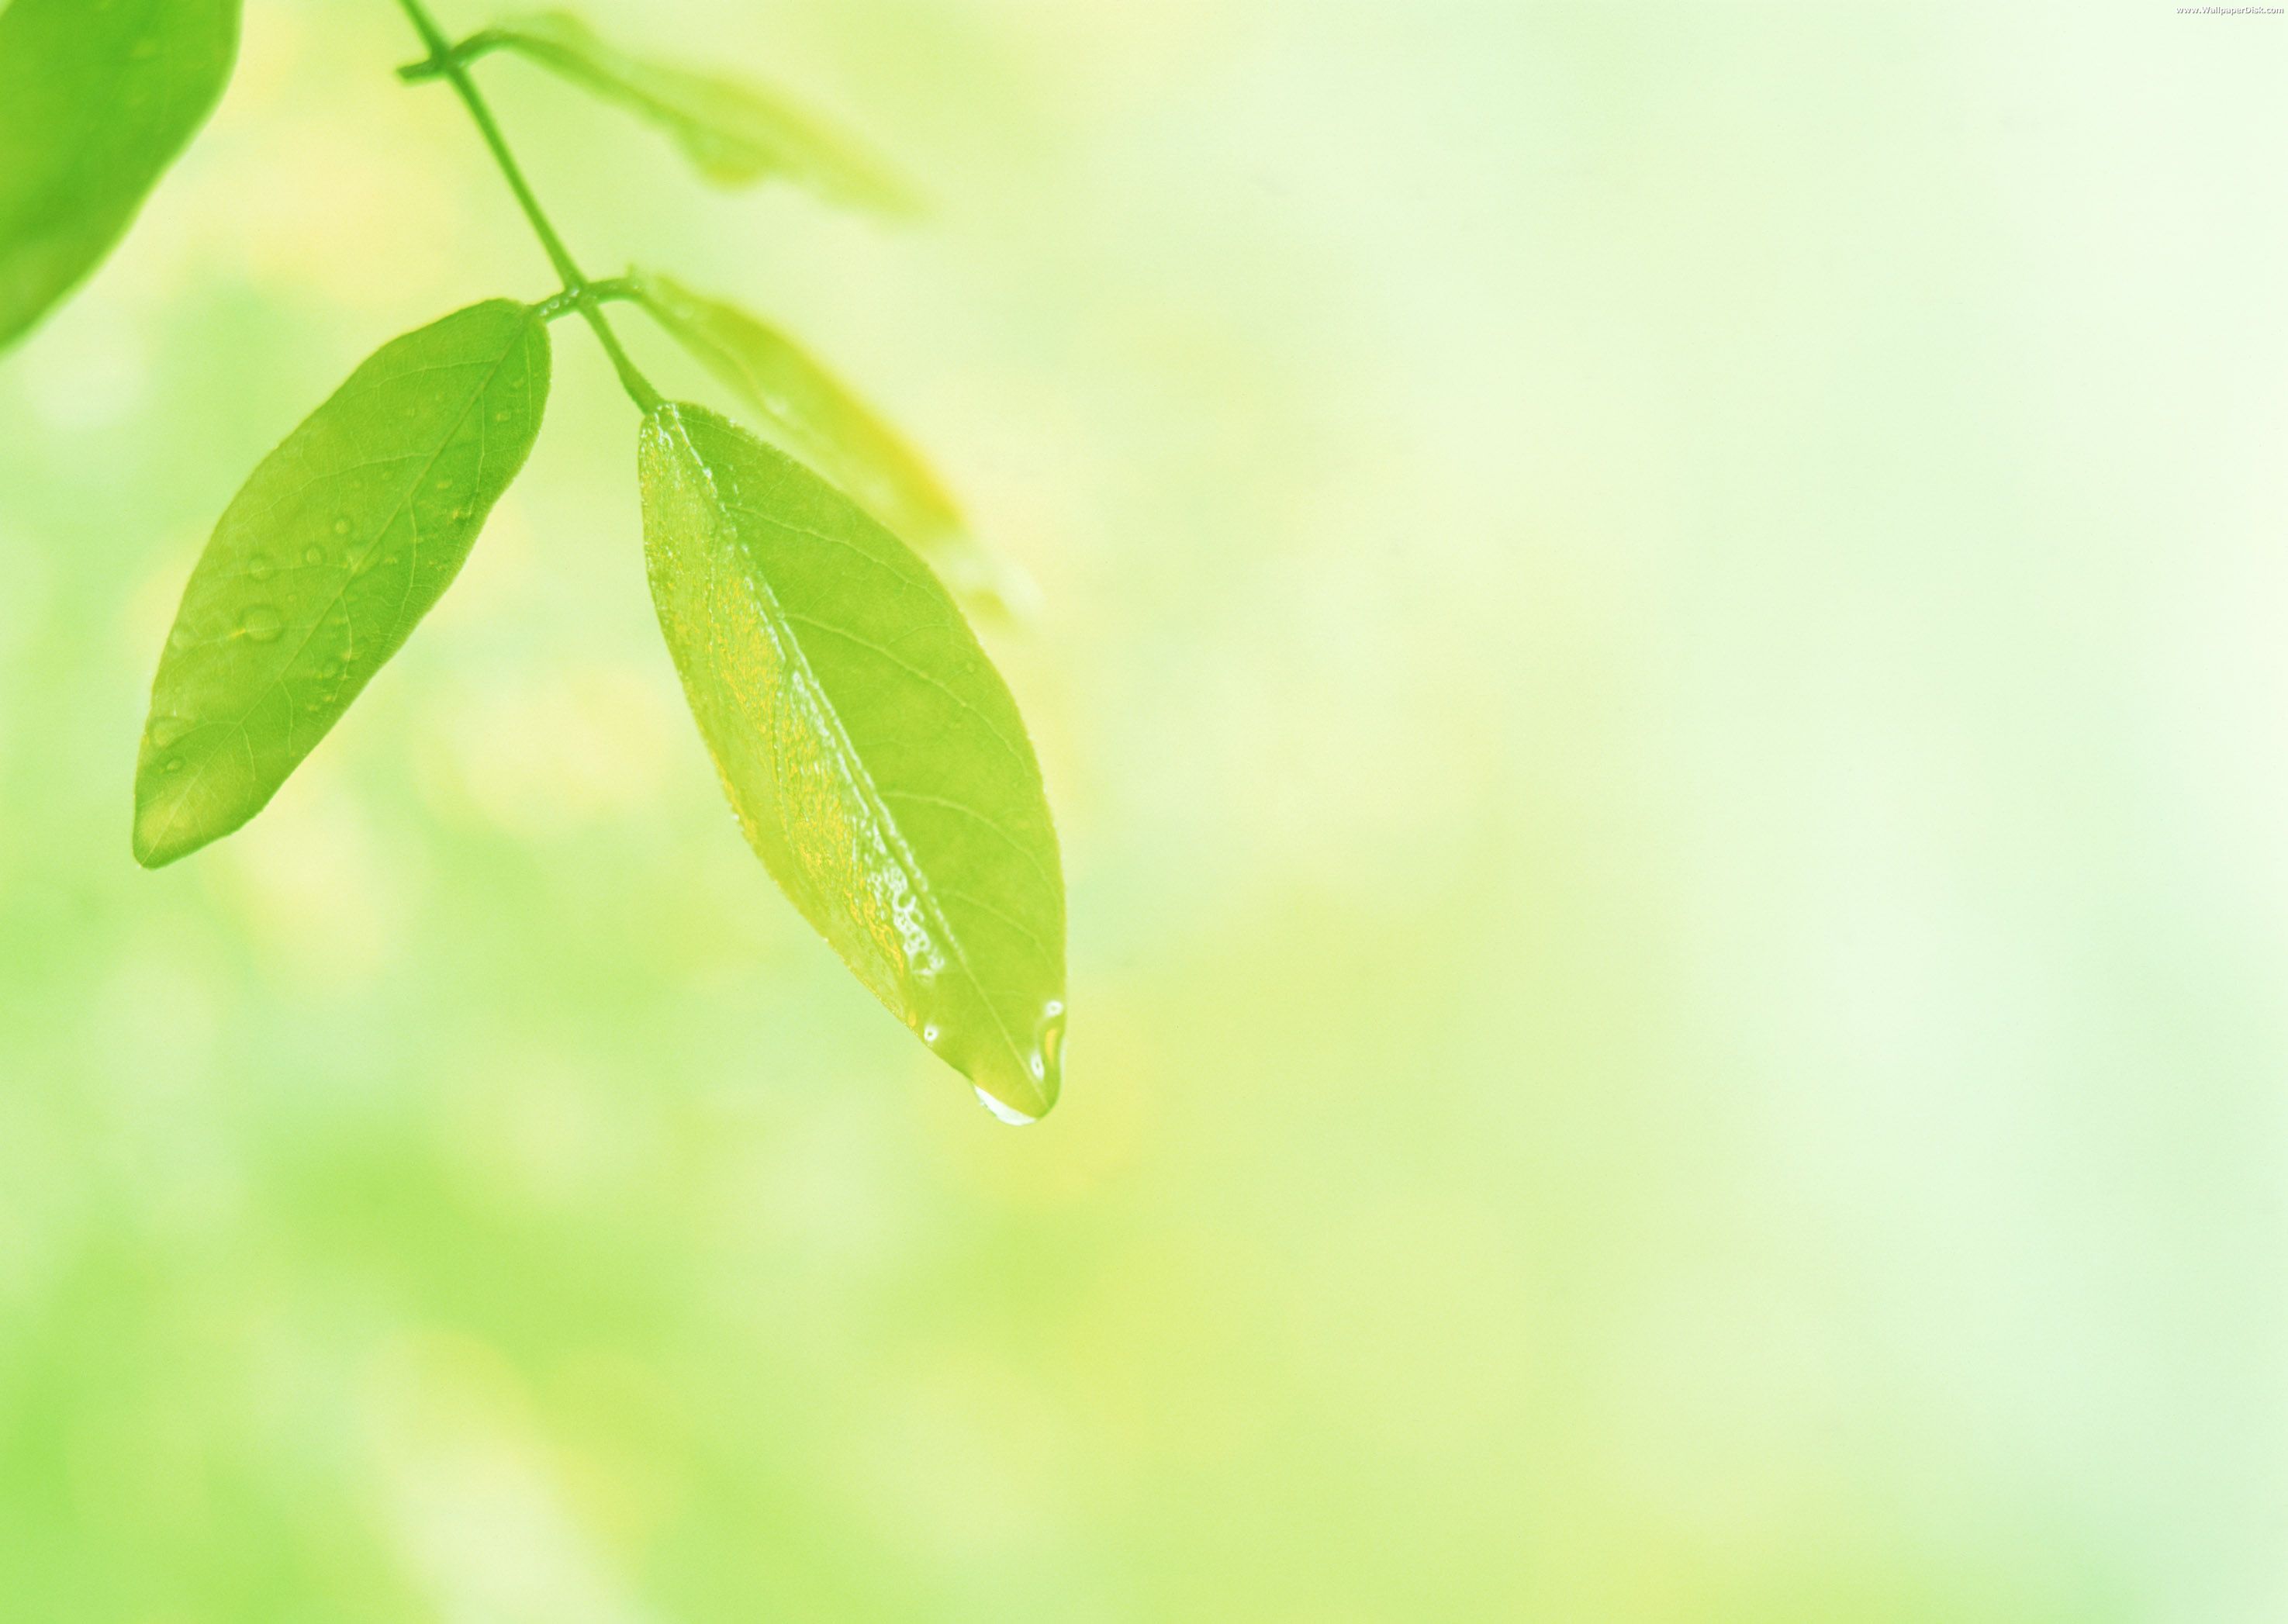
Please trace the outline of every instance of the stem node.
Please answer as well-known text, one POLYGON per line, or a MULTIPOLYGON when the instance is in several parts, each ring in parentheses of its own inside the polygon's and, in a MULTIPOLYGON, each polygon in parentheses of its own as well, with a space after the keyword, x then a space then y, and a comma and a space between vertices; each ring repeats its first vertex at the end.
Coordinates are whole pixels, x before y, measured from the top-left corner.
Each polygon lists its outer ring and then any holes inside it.
POLYGON ((647 413, 660 403, 662 397, 629 358, 606 319, 593 289, 549 219, 510 150, 497 123, 466 69, 464 52, 483 35, 455 48, 419 0, 400 0, 401 5, 431 56, 397 70, 399 77, 409 84, 441 78, 449 83, 468 112, 563 285, 562 291, 538 307, 547 321, 576 309, 595 333, 629 397, 647 413))

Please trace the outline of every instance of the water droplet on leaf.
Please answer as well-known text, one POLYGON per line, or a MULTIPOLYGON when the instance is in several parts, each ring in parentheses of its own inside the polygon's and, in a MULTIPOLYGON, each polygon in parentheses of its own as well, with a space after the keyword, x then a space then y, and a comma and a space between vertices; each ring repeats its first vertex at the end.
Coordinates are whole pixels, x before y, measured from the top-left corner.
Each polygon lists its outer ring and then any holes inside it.
POLYGON ((981 1102, 990 1113, 1005 1124, 1021 1127, 1035 1124, 1039 1119, 1018 1110, 996 1098, 980 1086, 973 1089, 981 1102))
POLYGON ((239 633, 255 643, 268 643, 276 640, 283 630, 283 622, 276 609, 266 604, 250 606, 243 614, 239 623, 239 633))

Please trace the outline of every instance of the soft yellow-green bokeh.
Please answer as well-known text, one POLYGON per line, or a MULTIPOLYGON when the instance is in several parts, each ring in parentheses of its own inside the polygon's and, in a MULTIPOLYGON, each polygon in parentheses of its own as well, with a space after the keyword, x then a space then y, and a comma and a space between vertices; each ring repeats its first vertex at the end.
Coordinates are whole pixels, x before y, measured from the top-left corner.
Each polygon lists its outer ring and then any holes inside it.
MULTIPOLYGON (((547 272, 449 96, 391 80, 415 44, 385 0, 251 0, 242 71, 212 127, 93 286, 0 368, 0 1618, 60 1621, 1617 1621, 2258 1624, 2288 1615, 2288 18, 2175 15, 2175 7, 1319 0, 591 0, 600 26, 790 85, 900 154, 938 206, 926 229, 889 234, 783 194, 708 194, 658 140, 513 61, 482 70, 538 186, 593 270, 641 257, 783 320, 894 411, 1050 606, 1036 632, 993 641, 1040 743, 1069 868, 1073 1008, 1066 1102, 1037 1129, 1000 1128, 812 939, 737 839, 651 623, 637 536, 632 410, 569 324, 546 434, 448 601, 268 812, 232 841, 155 877, 128 858, 129 785, 147 681, 182 578, 244 471, 380 342, 475 297, 549 293, 547 272)), ((662 383, 699 392, 692 370, 638 334, 662 383)))

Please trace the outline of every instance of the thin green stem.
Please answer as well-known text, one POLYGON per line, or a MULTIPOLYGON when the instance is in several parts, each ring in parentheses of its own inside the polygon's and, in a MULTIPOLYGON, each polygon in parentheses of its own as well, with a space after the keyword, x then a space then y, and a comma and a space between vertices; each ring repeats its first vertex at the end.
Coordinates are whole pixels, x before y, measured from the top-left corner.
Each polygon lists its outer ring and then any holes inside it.
POLYGON ((451 65, 465 66, 512 43, 510 35, 497 29, 483 29, 450 45, 441 53, 397 69, 399 76, 408 83, 417 83, 445 75, 451 65))
POLYGON ((554 228, 512 154, 494 116, 447 36, 418 0, 400 0, 400 5, 431 55, 419 77, 441 77, 450 83, 468 112, 563 285, 563 292, 548 305, 565 301, 568 308, 576 308, 598 337, 627 393, 640 409, 650 411, 663 399, 629 357, 601 311, 601 300, 554 228))
POLYGON ((579 290, 580 311, 605 350, 624 389, 640 409, 647 413, 661 405, 663 399, 631 360, 605 316, 592 288, 584 287, 579 290))
MULTIPOLYGON (((629 277, 590 281, 585 286, 585 296, 600 305, 618 302, 644 302, 646 296, 636 281, 629 277)), ((581 294, 568 289, 543 302, 536 309, 543 321, 552 322, 580 311, 583 301, 581 294)))

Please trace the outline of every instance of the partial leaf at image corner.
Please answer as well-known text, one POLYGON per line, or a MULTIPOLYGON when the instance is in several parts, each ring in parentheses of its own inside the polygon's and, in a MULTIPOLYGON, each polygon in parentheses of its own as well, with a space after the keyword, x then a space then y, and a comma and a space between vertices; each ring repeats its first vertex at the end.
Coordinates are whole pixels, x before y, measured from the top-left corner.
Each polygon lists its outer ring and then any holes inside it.
POLYGON ((0 349, 19 339, 92 273, 126 233, 152 189, 211 113, 230 77, 238 45, 241 0, 10 0, 0 12, 0 349))

